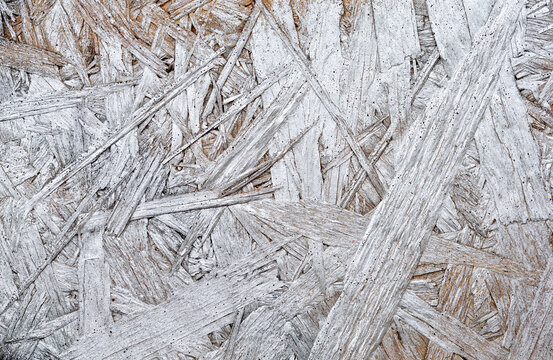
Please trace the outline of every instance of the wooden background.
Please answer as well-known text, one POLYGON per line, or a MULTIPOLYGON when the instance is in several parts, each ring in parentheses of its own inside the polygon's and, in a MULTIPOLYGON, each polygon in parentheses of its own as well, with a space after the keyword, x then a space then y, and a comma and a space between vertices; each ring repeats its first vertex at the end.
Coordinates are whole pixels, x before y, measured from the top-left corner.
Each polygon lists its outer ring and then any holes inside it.
POLYGON ((553 2, 547 0, 141 0, 0 0, 0 277, 0 359, 164 359, 243 360, 424 359, 553 359, 553 276, 551 183, 553 156, 553 2))

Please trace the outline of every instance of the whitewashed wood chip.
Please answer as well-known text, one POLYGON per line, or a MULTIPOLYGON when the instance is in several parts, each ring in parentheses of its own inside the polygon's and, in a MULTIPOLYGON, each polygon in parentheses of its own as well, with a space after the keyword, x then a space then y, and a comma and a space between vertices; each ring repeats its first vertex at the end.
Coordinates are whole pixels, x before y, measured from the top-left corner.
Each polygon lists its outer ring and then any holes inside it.
POLYGON ((79 260, 79 331, 81 335, 86 335, 104 331, 106 326, 111 322, 109 306, 111 298, 110 299, 109 269, 104 259, 104 255, 103 232, 85 233, 81 240, 82 245, 79 260))
MULTIPOLYGON (((369 219, 325 204, 317 203, 280 203, 263 200, 245 205, 239 205, 232 207, 248 213, 254 218, 277 227, 290 234, 301 235, 329 246, 348 249, 359 246, 369 219), (299 217, 303 221, 298 221, 299 217)), ((431 236, 421 258, 421 263, 434 264, 447 264, 479 267, 511 277, 520 278, 529 283, 534 284, 538 281, 539 275, 533 268, 528 269, 521 263, 466 244, 456 243, 455 239, 461 235, 458 231, 431 236)))
POLYGON ((76 91, 65 91, 58 94, 25 99, 18 99, 2 103, 2 109, 0 115, 0 121, 14 120, 30 116, 54 112, 67 108, 75 107, 81 105, 86 105, 88 98, 100 98, 110 93, 135 84, 134 82, 125 82, 121 83, 117 83, 88 88, 76 91))
POLYGON ((407 291, 402 299, 397 316, 429 338, 439 344, 445 349, 471 359, 504 359, 508 355, 507 351, 498 345, 483 338, 455 318, 438 312, 410 291, 407 291))
POLYGON ((537 359, 543 356, 549 356, 551 348, 551 335, 553 330, 551 326, 552 308, 551 300, 552 282, 552 275, 553 267, 551 261, 543 272, 541 278, 537 291, 535 293, 533 302, 524 319, 516 339, 513 344, 509 359, 537 359))
POLYGON ((0 57, 0 61, 3 66, 7 66, 46 76, 59 76, 59 67, 69 63, 62 56, 56 53, 32 46, 32 45, 23 44, 0 37, 0 46, 2 50, 0 57))

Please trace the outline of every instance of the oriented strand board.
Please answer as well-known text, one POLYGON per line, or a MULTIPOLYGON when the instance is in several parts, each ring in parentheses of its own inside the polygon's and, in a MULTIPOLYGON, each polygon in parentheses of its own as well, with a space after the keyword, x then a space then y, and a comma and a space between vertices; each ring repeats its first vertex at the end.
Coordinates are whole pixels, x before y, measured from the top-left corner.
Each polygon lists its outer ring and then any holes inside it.
POLYGON ((552 271, 553 59, 553 8, 551 1, 511 0, 0 0, 0 359, 94 359, 309 360, 550 359, 553 341, 552 271))

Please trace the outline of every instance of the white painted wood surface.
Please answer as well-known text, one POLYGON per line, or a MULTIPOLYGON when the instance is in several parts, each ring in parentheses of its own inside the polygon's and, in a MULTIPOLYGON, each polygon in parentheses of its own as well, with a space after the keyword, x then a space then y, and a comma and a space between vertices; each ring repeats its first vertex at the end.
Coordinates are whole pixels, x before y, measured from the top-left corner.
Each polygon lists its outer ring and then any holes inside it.
POLYGON ((376 359, 380 360, 549 359, 553 351, 552 263, 553 85, 553 7, 551 1, 537 0, 88 0, 0 0, 0 359, 122 359, 283 360, 376 359))

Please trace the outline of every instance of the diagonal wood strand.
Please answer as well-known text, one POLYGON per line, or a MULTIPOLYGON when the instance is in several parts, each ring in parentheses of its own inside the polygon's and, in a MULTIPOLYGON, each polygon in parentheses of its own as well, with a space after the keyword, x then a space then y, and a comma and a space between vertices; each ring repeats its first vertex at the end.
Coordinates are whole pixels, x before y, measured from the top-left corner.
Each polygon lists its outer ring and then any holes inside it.
POLYGON ((374 352, 388 327, 399 302, 399 295, 403 293, 423 251, 444 199, 444 194, 450 186, 468 144, 473 137, 483 113, 495 89, 496 75, 505 60, 507 43, 523 5, 523 1, 511 1, 504 6, 499 16, 489 21, 481 35, 446 88, 426 111, 425 115, 412 125, 408 133, 409 149, 398 170, 398 174, 387 196, 373 214, 362 245, 348 269, 344 291, 330 313, 318 336, 310 355, 310 359, 342 359, 368 356, 374 352))

